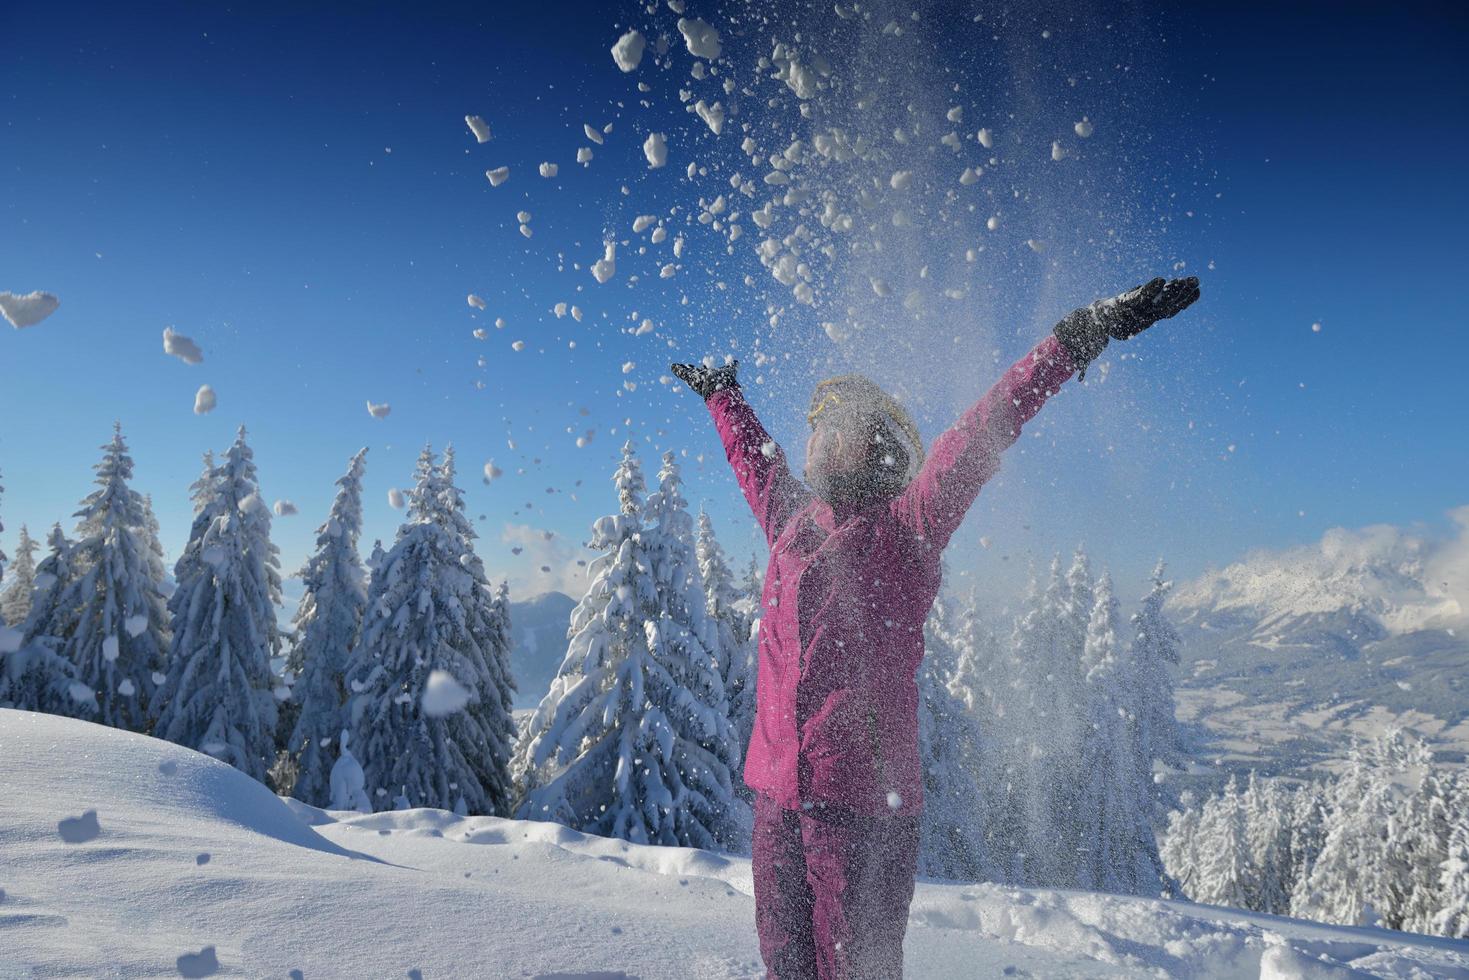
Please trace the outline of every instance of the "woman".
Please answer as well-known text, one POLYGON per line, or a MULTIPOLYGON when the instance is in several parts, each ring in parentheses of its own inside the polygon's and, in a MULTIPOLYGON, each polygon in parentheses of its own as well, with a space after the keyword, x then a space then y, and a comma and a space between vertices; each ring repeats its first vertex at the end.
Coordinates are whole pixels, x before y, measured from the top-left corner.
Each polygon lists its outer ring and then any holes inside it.
POLYGON ((737 363, 718 368, 675 363, 672 371, 705 399, 742 490, 770 544, 759 646, 756 722, 745 760, 745 782, 756 794, 753 857, 757 925, 762 955, 771 980, 901 977, 903 939, 916 869, 922 796, 915 675, 923 655, 923 624, 941 585, 940 553, 1022 426, 1073 372, 1083 371, 1112 339, 1124 340, 1187 307, 1199 297, 1198 279, 1160 279, 1072 312, 936 441, 926 461, 917 429, 900 405, 866 377, 849 374, 820 383, 812 398, 804 484, 798 480, 746 401, 736 380, 737 363))

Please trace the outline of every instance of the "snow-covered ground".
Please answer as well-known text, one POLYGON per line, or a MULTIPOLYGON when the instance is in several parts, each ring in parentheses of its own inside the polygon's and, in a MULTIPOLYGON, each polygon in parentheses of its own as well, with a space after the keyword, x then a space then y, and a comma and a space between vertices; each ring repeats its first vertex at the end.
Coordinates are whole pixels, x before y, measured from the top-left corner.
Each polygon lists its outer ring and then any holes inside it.
MULTIPOLYGON (((324 812, 280 799, 246 776, 208 757, 159 740, 54 716, 0 709, 0 976, 154 976, 751 978, 761 976, 748 860, 703 851, 635 845, 578 834, 557 825, 413 810, 367 816, 324 812)), ((1330 927, 1185 903, 923 881, 913 901, 905 961, 908 976, 1469 977, 1469 943, 1365 929, 1330 927)))

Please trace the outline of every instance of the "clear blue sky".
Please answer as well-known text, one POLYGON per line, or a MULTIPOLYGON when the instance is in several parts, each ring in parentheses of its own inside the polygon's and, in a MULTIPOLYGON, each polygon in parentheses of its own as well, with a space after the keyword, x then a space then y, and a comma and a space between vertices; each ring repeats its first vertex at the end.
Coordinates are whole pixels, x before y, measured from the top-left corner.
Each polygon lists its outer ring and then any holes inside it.
MULTIPOLYGON (((287 573, 299 566, 349 456, 368 445, 367 539, 390 538, 401 515, 386 504, 386 489, 407 484, 420 445, 455 443, 488 567, 528 592, 552 582, 533 566, 571 561, 592 520, 616 506, 608 480, 630 418, 651 479, 658 447, 685 451, 689 499, 706 506, 739 561, 758 543, 701 406, 656 379, 670 361, 749 345, 766 312, 759 299, 702 282, 697 260, 665 283, 654 257, 619 253, 619 278, 599 287, 586 271, 608 226, 626 240, 634 214, 667 211, 688 155, 649 177, 639 148, 646 130, 688 127, 674 93, 686 73, 619 73, 607 50, 641 7, 592 4, 312 4, 155 4, 142 8, 18 0, 0 9, 0 34, 13 39, 0 66, 0 290, 56 292, 61 310, 28 331, 0 330, 0 510, 8 549, 22 521, 39 537, 57 519, 67 528, 113 420, 120 419, 136 460, 136 487, 153 495, 172 560, 188 530, 187 493, 204 448, 223 448, 247 424, 267 500, 292 499, 301 512, 274 525, 287 573), (203 345, 206 362, 190 367, 162 353, 160 333, 169 324, 203 345), (573 163, 583 122, 616 125, 588 169, 573 163), (467 112, 485 116, 496 139, 477 146, 461 122, 467 112), (196 418, 192 394, 204 382, 217 390, 219 409, 196 418), (560 300, 585 308, 582 324, 549 313, 560 300), (620 330, 646 315, 661 325, 651 338, 620 330), (507 474, 487 487, 477 473, 491 457, 507 474), (513 178, 491 189, 482 171, 504 164, 513 178), (531 210, 534 239, 517 233, 516 210, 531 210), (365 400, 393 404, 387 420, 369 418, 365 400), (650 109, 639 106, 638 79, 656 84, 650 109), (560 162, 555 181, 533 175, 540 160, 560 162), (490 301, 484 314, 465 305, 469 291, 490 301)), ((1134 283, 1167 257, 1204 280, 1203 302, 1131 344, 1104 384, 1072 385, 1046 409, 955 540, 951 559, 999 596, 1019 589, 1029 563, 1083 540, 1129 598, 1158 554, 1185 578, 1252 548, 1314 540, 1330 525, 1441 523, 1446 509, 1469 501, 1465 222, 1469 20, 1452 5, 1084 6, 1046 20, 1078 62, 1100 145, 1125 124, 1126 193, 1170 220, 1166 245, 1151 241, 1129 261, 1096 263, 1098 281, 1040 271, 986 284, 999 308, 1020 311, 1003 332, 882 364, 887 337, 844 359, 920 396, 915 406, 929 440, 1003 367, 978 354, 998 347, 1008 364, 1069 308, 1134 283)), ((813 327, 795 320, 781 385, 747 387, 775 436, 800 459, 804 393, 827 364, 808 365, 813 327)), ((993 93, 995 115, 1027 113, 1024 97, 1065 84, 1068 62, 1034 84, 993 93)), ((690 11, 721 25, 724 9, 690 1, 690 11)), ((1055 183, 1047 207, 1065 213, 1065 182, 1055 183)))

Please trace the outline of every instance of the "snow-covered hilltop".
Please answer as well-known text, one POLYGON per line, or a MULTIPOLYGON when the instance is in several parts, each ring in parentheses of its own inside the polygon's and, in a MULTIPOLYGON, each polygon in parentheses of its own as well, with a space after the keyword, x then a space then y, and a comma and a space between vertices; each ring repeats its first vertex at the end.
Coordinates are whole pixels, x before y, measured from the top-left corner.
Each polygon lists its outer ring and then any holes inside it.
MULTIPOLYGON (((555 824, 455 815, 424 809, 366 815, 333 814, 274 797, 261 784, 216 760, 165 741, 65 718, 0 709, 0 751, 8 776, 0 816, 0 931, 0 975, 153 976, 581 976, 657 978, 752 978, 760 976, 748 861, 696 849, 647 846, 583 835, 555 824), (69 779, 54 778, 57 759, 70 759, 69 779)), ((1469 977, 1469 943, 1367 929, 1335 927, 1177 902, 922 881, 913 902, 904 969, 914 978, 1015 974, 1051 977, 1309 977, 1346 975, 1469 977)))
POLYGON ((1439 543, 1385 524, 1357 530, 1330 528, 1319 542, 1282 551, 1257 551, 1217 572, 1212 571, 1176 589, 1168 607, 1183 621, 1208 629, 1228 630, 1248 624, 1252 641, 1260 644, 1289 643, 1304 630, 1318 630, 1334 623, 1347 629, 1346 638, 1374 639, 1432 628, 1452 627, 1469 623, 1469 606, 1457 591, 1469 586, 1452 566, 1464 562, 1458 553, 1469 539, 1469 507, 1459 515, 1466 532, 1463 541, 1439 543))
POLYGON ((1469 750, 1469 541, 1469 507, 1451 512, 1459 534, 1442 540, 1384 524, 1360 529, 1330 528, 1319 542, 1279 551, 1262 551, 1176 587, 1167 607, 1185 642, 1178 698, 1182 719, 1202 722, 1216 739, 1212 753, 1272 771, 1308 769, 1322 759, 1340 760, 1344 735, 1373 736, 1396 722, 1425 734, 1448 761, 1462 761, 1469 750))

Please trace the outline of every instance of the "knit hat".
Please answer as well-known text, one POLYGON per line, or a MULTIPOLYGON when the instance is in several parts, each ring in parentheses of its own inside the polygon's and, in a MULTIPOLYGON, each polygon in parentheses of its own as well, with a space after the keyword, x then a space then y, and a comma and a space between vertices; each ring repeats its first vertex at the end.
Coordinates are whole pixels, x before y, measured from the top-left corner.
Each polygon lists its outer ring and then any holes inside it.
POLYGON ((890 454, 903 468, 900 481, 905 485, 915 478, 923 462, 924 454, 921 437, 909 414, 898 402, 867 377, 857 374, 847 374, 823 380, 817 384, 813 393, 808 418, 813 430, 821 419, 835 416, 862 421, 869 427, 874 439, 877 460, 886 457, 880 444, 887 439, 893 440, 897 451, 890 454))

